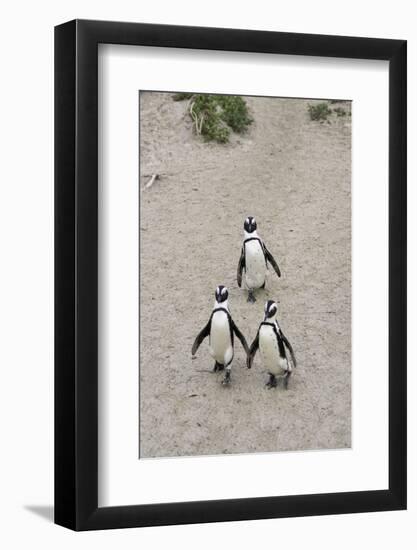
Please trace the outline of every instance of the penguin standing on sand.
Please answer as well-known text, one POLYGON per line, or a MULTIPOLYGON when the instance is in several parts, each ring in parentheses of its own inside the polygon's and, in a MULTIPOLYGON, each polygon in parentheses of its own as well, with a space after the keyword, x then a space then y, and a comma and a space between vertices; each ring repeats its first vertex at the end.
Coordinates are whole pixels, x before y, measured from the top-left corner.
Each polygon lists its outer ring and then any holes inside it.
POLYGON ((250 348, 247 360, 247 367, 251 368, 256 351, 259 349, 263 363, 269 375, 269 379, 266 385, 269 389, 277 386, 278 380, 282 380, 286 390, 294 366, 296 368, 296 358, 292 347, 290 343, 283 333, 276 318, 278 308, 276 302, 269 300, 265 306, 265 313, 264 320, 260 325, 257 335, 250 348))
POLYGON ((194 356, 203 340, 209 335, 210 354, 215 361, 214 372, 220 371, 226 369, 225 375, 222 383, 227 386, 230 382, 231 366, 234 354, 234 334, 239 339, 247 355, 249 350, 246 340, 235 324, 231 316, 228 305, 228 289, 221 285, 217 287, 215 294, 215 304, 211 315, 207 324, 197 336, 192 348, 192 355, 194 356))
POLYGON ((277 263, 257 233, 257 224, 254 217, 249 216, 244 223, 244 239, 243 243, 237 271, 237 282, 239 287, 241 287, 242 281, 242 272, 244 272, 245 284, 248 290, 248 302, 255 302, 254 290, 265 287, 267 266, 267 262, 269 262, 279 277, 281 277, 281 273, 277 263))

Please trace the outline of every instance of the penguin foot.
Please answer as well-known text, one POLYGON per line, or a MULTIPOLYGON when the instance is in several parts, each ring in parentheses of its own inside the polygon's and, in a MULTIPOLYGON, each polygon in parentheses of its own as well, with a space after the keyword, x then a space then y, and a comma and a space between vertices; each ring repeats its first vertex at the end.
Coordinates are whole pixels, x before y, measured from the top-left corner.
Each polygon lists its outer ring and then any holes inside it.
POLYGON ((230 375, 230 371, 226 371, 225 376, 222 382, 222 385, 226 386, 230 384, 231 379, 230 375))
POLYGON ((213 369, 213 372, 216 372, 224 370, 224 365, 221 364, 216 361, 213 369))
POLYGON ((277 386, 277 380, 275 376, 274 375, 270 375, 270 377, 267 383, 266 382, 266 387, 269 389, 278 387, 277 386))
POLYGON ((255 303, 256 301, 256 299, 254 295, 253 291, 249 290, 248 293, 248 295, 247 302, 251 303, 255 303))

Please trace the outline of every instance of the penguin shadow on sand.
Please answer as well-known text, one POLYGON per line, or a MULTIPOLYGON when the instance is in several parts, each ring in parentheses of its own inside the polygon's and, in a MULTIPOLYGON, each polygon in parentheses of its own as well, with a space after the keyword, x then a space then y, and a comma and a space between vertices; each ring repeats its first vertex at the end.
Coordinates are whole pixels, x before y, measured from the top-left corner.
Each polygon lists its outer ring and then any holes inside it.
MULTIPOLYGON (((223 386, 229 386, 231 381, 231 367, 234 356, 235 337, 239 339, 246 353, 246 365, 249 370, 252 366, 255 355, 259 349, 262 362, 269 376, 266 388, 276 388, 281 380, 284 388, 288 389, 288 382, 296 363, 295 355, 292 346, 281 330, 277 320, 278 306, 276 301, 268 300, 265 305, 264 318, 260 324, 254 340, 249 348, 246 339, 237 326, 231 315, 228 302, 229 294, 228 290, 225 286, 221 285, 216 288, 214 306, 208 321, 196 338, 192 347, 192 358, 194 359, 199 347, 206 337, 209 337, 209 350, 214 362, 213 372, 219 372, 224 371, 223 386)), ((269 298, 269 293, 265 287, 268 268, 268 262, 280 278, 281 273, 277 263, 257 233, 257 225, 254 217, 247 217, 244 223, 244 239, 237 269, 237 284, 240 289, 243 281, 248 292, 247 301, 252 304, 256 303, 255 291, 259 299, 269 298)), ((253 318, 257 314, 253 310, 253 318)))

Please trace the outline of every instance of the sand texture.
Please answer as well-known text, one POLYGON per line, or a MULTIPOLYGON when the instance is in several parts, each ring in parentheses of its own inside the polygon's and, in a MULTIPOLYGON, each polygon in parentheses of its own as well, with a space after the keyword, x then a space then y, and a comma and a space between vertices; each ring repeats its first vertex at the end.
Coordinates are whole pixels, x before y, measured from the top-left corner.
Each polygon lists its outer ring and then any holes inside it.
POLYGON ((145 92, 140 97, 140 402, 140 457, 158 457, 343 448, 351 445, 351 118, 332 115, 331 124, 310 121, 307 100, 246 98, 254 122, 245 136, 234 136, 228 145, 205 143, 193 134, 185 102, 173 102, 171 94, 145 92), (256 334, 267 298, 279 300, 279 323, 295 349, 298 365, 287 389, 265 389, 267 376, 257 355, 252 370, 246 370, 244 351, 236 339, 231 387, 221 386, 222 374, 212 373, 213 362, 208 351, 208 339, 202 344, 194 361, 190 355, 193 341, 210 316, 216 285, 227 285, 232 316, 250 344, 256 334), (243 235, 243 221, 249 214, 256 217, 259 233, 281 267, 281 280, 270 269, 266 290, 258 291, 256 304, 246 303, 247 293, 237 287, 236 272, 243 235), (162 175, 149 189, 142 189, 153 173, 162 175))

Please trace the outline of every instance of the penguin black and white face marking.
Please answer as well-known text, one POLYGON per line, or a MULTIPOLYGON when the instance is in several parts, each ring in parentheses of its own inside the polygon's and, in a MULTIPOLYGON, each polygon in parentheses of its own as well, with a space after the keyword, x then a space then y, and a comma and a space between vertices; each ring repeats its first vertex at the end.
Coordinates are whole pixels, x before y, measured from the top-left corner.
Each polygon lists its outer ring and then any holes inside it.
POLYGON ((228 298, 228 290, 225 286, 221 285, 220 285, 216 288, 215 297, 217 303, 221 303, 225 302, 228 298))
POLYGON ((247 217, 244 223, 244 228, 247 233, 253 233, 257 228, 257 224, 255 218, 251 216, 247 217))
POLYGON ((277 311, 277 303, 272 300, 268 300, 265 305, 265 314, 264 321, 267 321, 267 319, 270 319, 276 315, 277 311))

